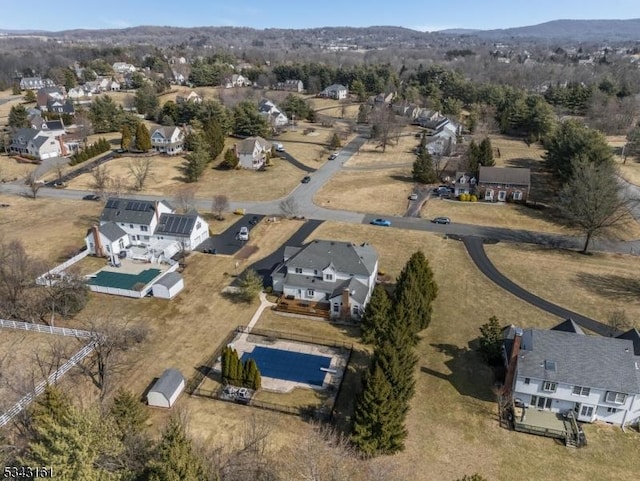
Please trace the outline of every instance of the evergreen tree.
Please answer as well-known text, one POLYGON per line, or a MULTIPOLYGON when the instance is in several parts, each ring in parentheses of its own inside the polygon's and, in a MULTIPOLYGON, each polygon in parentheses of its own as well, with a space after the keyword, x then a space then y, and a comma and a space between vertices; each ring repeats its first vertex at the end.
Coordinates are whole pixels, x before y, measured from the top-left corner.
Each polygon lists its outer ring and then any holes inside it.
POLYGON ((233 113, 234 120, 233 125, 233 131, 236 135, 245 136, 266 136, 269 131, 269 125, 267 121, 260 113, 257 107, 254 103, 247 101, 242 101, 234 108, 233 113))
POLYGON ((149 415, 147 411, 137 397, 131 392, 124 389, 120 388, 116 393, 109 411, 120 431, 124 434, 136 434, 142 432, 149 415))
POLYGON ((186 175, 187 182, 197 182, 202 174, 209 160, 209 153, 203 146, 199 145, 194 150, 185 156, 184 170, 186 175))
POLYGON ((127 150, 130 148, 132 141, 132 136, 131 131, 128 125, 126 124, 125 124, 122 129, 121 135, 122 133, 121 141, 120 145, 121 149, 127 150))
POLYGON ((21 93, 21 89, 19 83, 14 83, 12 86, 12 95, 20 95, 21 93))
POLYGON ((496 316, 492 316, 487 323, 483 324, 480 328, 481 335, 480 338, 480 345, 479 349, 489 364, 496 365, 500 363, 502 359, 502 344, 503 340, 502 335, 502 329, 496 316))
POLYGON ((485 137, 481 142, 478 148, 478 163, 481 165, 486 167, 495 165, 495 161, 493 155, 493 149, 489 137, 485 137))
POLYGON ((339 137, 337 133, 335 131, 330 138, 329 142, 328 147, 331 150, 335 150, 341 147, 341 142, 339 137))
POLYGON ((374 350, 373 364, 374 368, 379 367, 392 388, 393 393, 392 398, 398 405, 398 409, 406 413, 409 407, 409 402, 413 396, 415 391, 415 386, 414 371, 418 360, 416 355, 413 352, 411 344, 405 338, 405 344, 401 345, 395 345, 388 340, 374 350))
POLYGON ((28 90, 25 92, 24 101, 26 103, 32 103, 37 101, 36 96, 33 90, 28 90))
POLYGON ((210 160, 213 160, 221 154, 224 148, 225 138, 221 125, 217 121, 212 121, 204 125, 203 133, 203 137, 209 151, 209 156, 210 160))
POLYGON ((359 107, 357 117, 357 123, 362 124, 366 124, 368 121, 368 116, 370 109, 366 104, 361 104, 359 107))
POLYGON ((479 147, 473 138, 470 143, 467 155, 468 159, 468 169, 470 173, 474 174, 478 172, 480 163, 480 151, 479 147))
POLYGON ((425 148, 419 148, 419 152, 413 166, 412 173, 414 181, 424 184, 429 184, 437 181, 437 177, 435 172, 431 155, 425 148))
POLYGON ((437 297, 437 286, 427 260, 422 251, 417 251, 411 257, 401 272, 396 282, 395 299, 395 314, 400 322, 404 322, 413 328, 413 333, 416 334, 428 326, 430 322, 432 309, 431 303, 437 297))
POLYGON ((233 379, 233 384, 238 386, 242 386, 245 377, 244 374, 244 367, 243 363, 238 354, 234 348, 232 355, 233 362, 235 365, 235 375, 233 379))
POLYGON ((159 444, 157 448, 157 456, 149 462, 148 467, 148 481, 206 481, 206 473, 202 459, 195 453, 191 441, 188 436, 183 422, 177 416, 172 416, 164 430, 159 444))
POLYGON ((245 363, 243 369, 243 376, 244 374, 243 385, 249 388, 255 390, 259 389, 261 385, 261 379, 259 371, 256 362, 252 359, 248 359, 245 363))
POLYGON ((363 455, 370 457, 385 454, 393 454, 403 450, 407 433, 404 423, 405 417, 393 396, 393 390, 390 383, 379 366, 375 366, 373 370, 367 374, 364 384, 364 388, 357 401, 354 416, 353 431, 351 440, 363 455))
POLYGON ((11 107, 8 118, 8 123, 9 127, 18 128, 29 128, 28 113, 23 105, 16 105, 11 107))
POLYGON ((99 95, 93 99, 89 113, 89 117, 95 133, 112 132, 117 132, 121 127, 125 117, 122 107, 118 106, 110 96, 106 95, 99 95))
POLYGON ((230 347, 226 345, 223 349, 221 357, 221 367, 222 379, 224 383, 229 379, 230 365, 230 358, 229 360, 230 352, 230 347))
POLYGON ((235 169, 238 165, 239 161, 235 153, 234 149, 230 148, 229 148, 225 151, 224 158, 224 159, 222 163, 223 166, 229 169, 235 169))
POLYGON ((389 296, 386 290, 383 286, 378 284, 374 288, 371 298, 365 309, 361 323, 362 337, 363 342, 370 344, 375 344, 379 343, 387 329, 392 306, 389 296))
POLYGON ((135 143, 136 149, 141 151, 146 152, 151 149, 151 138, 149 130, 142 121, 138 126, 136 133, 135 143))

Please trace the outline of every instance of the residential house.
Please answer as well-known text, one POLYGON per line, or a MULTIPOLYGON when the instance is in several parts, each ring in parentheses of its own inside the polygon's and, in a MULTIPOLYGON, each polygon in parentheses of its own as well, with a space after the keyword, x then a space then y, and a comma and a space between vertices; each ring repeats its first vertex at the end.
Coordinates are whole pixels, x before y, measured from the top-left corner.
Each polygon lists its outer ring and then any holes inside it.
POLYGON ((86 235, 85 242, 91 254, 108 257, 136 257, 136 253, 131 246, 147 247, 146 260, 151 256, 157 258, 169 258, 181 250, 191 251, 209 237, 209 226, 195 211, 185 214, 176 214, 173 208, 165 201, 143 201, 132 199, 109 198, 102 212, 99 225, 93 226, 86 235))
POLYGON ((136 71, 136 67, 134 65, 124 62, 115 62, 112 66, 113 70, 116 74, 120 74, 131 73, 136 71))
POLYGON ((455 178, 453 186, 454 190, 454 196, 458 197, 463 194, 470 194, 475 193, 476 184, 477 182, 475 176, 472 175, 465 172, 457 172, 455 178))
POLYGON ((244 87, 251 86, 251 81, 242 75, 238 74, 233 74, 231 77, 225 80, 225 88, 244 87))
POLYGON ((69 89, 67 97, 76 103, 86 99, 88 97, 92 97, 92 92, 87 92, 81 87, 76 87, 69 89))
POLYGON ((181 104, 190 102, 197 103, 202 103, 203 100, 201 96, 196 93, 195 91, 191 91, 187 96, 177 96, 176 99, 176 103, 181 104))
POLYGON ((494 202, 503 202, 507 201, 522 202, 526 202, 530 191, 530 169, 526 168, 496 167, 490 167, 480 166, 478 178, 478 190, 482 198, 487 201, 494 202))
POLYGON ((289 120, 287 116, 280 109, 276 104, 269 100, 264 99, 260 101, 258 106, 258 110, 263 117, 265 117, 272 129, 276 130, 288 124, 289 120))
POLYGON ((331 318, 354 319, 360 320, 374 288, 378 270, 378 254, 372 245, 366 243, 359 245, 347 242, 324 240, 315 240, 302 247, 285 247, 283 262, 277 266, 272 275, 274 292, 282 293, 285 298, 327 303, 329 307, 331 318))
POLYGON ((256 137, 249 137, 235 144, 234 147, 235 153, 241 168, 258 170, 266 163, 267 157, 272 148, 272 144, 263 138, 258 136, 256 137))
POLYGON ((525 420, 527 408, 564 414, 574 412, 578 421, 585 422, 601 421, 622 426, 634 425, 640 421, 640 334, 636 328, 616 337, 587 335, 570 319, 549 330, 531 329, 519 329, 512 326, 505 329, 503 351, 506 364, 508 359, 513 359, 514 378, 512 388, 513 398, 525 406, 525 420))
POLYGON ((55 113, 60 115, 65 114, 73 115, 75 112, 75 108, 73 102, 70 100, 58 100, 50 98, 47 102, 46 107, 44 110, 50 112, 55 113))
POLYGON ((318 97, 324 97, 333 99, 338 100, 346 99, 348 95, 348 88, 340 84, 334 84, 327 87, 322 91, 318 95, 318 97))
POLYGON ((427 139, 427 149, 431 155, 436 155, 440 156, 445 155, 450 155, 453 149, 453 146, 457 143, 459 128, 456 124, 446 118, 443 118, 436 122, 436 128, 432 130, 430 135, 427 139))
POLYGON ((182 73, 176 70, 172 70, 173 80, 176 84, 183 85, 184 85, 188 77, 186 76, 182 73))
POLYGON ((20 81, 20 90, 38 90, 45 87, 55 87, 55 83, 50 79, 38 77, 23 77, 20 81))
POLYGON ((9 153, 29 156, 34 158, 40 160, 62 156, 67 154, 67 150, 61 138, 57 135, 58 131, 54 130, 52 131, 30 128, 18 129, 13 135, 9 147, 9 153))
POLYGON ((36 103, 38 107, 41 111, 47 111, 47 106, 48 102, 52 100, 57 101, 64 102, 66 99, 66 95, 63 88, 55 87, 43 87, 37 91, 36 96, 36 103))
POLYGON ((392 104, 392 108, 395 114, 408 118, 412 123, 418 123, 417 120, 420 114, 424 109, 421 108, 405 100, 401 100, 403 101, 396 102, 392 104))
POLYGON ((121 87, 120 83, 113 79, 108 77, 104 77, 96 79, 98 91, 102 92, 113 91, 119 91, 121 87))
POLYGON ((158 152, 170 155, 176 155, 184 150, 185 134, 181 128, 173 126, 174 127, 160 127, 155 129, 151 134, 151 144, 153 149, 158 152))
POLYGON ((382 105, 388 105, 392 102, 396 95, 396 92, 391 92, 387 93, 379 93, 378 95, 374 96, 369 99, 369 103, 375 106, 382 105))
POLYGON ((276 90, 281 90, 301 93, 304 89, 304 83, 300 80, 290 79, 283 82, 278 82, 275 87, 276 90))

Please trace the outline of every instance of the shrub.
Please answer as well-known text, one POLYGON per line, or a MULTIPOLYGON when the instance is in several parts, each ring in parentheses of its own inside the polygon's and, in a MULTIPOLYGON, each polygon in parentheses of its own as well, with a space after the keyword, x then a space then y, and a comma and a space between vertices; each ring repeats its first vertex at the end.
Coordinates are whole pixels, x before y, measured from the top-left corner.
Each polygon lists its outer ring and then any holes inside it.
POLYGON ((470 195, 465 193, 461 194, 460 193, 459 200, 463 202, 468 202, 470 199, 470 195))
POLYGON ((471 195, 469 200, 471 201, 469 202, 477 202, 478 200, 477 196, 475 195, 471 195))

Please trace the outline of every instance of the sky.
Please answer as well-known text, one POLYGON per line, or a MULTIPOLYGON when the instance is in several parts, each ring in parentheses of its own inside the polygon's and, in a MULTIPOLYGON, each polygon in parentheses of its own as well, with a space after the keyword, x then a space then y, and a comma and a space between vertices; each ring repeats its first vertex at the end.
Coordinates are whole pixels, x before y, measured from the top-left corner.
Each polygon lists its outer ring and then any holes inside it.
POLYGON ((640 18, 640 0, 615 0, 608 2, 597 0, 467 0, 432 1, 426 0, 406 0, 399 2, 376 0, 180 0, 111 0, 95 2, 83 0, 29 0, 27 9, 12 0, 0 0, 0 30, 43 30, 56 31, 81 28, 93 29, 122 28, 144 25, 153 25, 185 27, 202 26, 237 26, 259 28, 306 28, 332 26, 347 26, 360 27, 376 25, 393 25, 424 31, 432 31, 453 28, 488 29, 505 28, 532 25, 556 19, 619 19, 640 18))

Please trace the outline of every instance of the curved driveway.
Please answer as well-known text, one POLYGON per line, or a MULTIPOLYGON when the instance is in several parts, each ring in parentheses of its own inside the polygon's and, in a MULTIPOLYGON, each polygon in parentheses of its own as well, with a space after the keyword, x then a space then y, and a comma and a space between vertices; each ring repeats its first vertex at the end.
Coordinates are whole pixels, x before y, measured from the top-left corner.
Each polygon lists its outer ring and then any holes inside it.
POLYGON ((564 319, 570 318, 583 327, 604 336, 608 336, 611 330, 604 324, 592 319, 552 303, 535 295, 516 284, 501 273, 490 260, 486 254, 483 243, 483 239, 478 237, 466 236, 462 240, 472 260, 483 274, 497 285, 512 294, 530 304, 551 314, 564 319))

